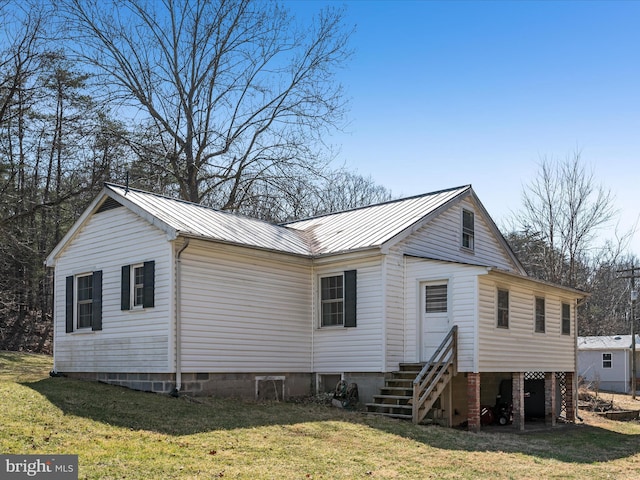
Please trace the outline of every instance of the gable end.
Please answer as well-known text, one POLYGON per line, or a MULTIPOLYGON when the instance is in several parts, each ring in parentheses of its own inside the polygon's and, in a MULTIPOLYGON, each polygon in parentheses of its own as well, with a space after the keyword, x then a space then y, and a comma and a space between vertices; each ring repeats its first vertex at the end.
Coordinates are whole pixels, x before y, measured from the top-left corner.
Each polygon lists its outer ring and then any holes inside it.
POLYGON ((96 214, 100 213, 117 208, 122 207, 123 207, 123 205, 112 197, 107 197, 106 199, 98 209, 97 208, 96 214))

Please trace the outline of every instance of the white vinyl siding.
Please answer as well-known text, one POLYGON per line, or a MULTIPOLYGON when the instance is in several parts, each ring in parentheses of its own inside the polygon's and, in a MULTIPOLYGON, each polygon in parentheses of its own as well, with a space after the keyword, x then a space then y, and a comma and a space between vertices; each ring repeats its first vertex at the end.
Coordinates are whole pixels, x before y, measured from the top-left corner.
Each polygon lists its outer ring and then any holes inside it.
POLYGON ((405 346, 409 336, 405 329, 405 323, 404 264, 404 257, 394 249, 390 254, 384 257, 382 277, 387 279, 382 293, 385 303, 384 310, 386 315, 384 324, 386 348, 385 371, 393 371, 398 369, 399 364, 405 360, 405 346))
POLYGON ((187 372, 213 372, 222 373, 245 372, 311 372, 311 335, 312 321, 310 308, 312 291, 310 262, 306 259, 193 240, 181 256, 181 277, 182 371, 187 372))
POLYGON ((607 390, 626 393, 630 391, 631 363, 630 349, 608 350, 588 349, 588 350, 578 350, 578 374, 583 377, 587 386, 597 390, 607 390), (603 354, 611 354, 611 368, 603 368, 603 354))
POLYGON ((491 273, 486 276, 479 277, 480 286, 479 309, 479 371, 495 372, 510 371, 522 372, 531 371, 575 371, 575 338, 561 333, 561 305, 568 300, 560 296, 560 290, 552 287, 545 287, 523 280, 511 279, 509 290, 509 329, 496 328, 496 320, 497 310, 496 293, 498 287, 508 281, 496 274, 491 273), (539 288, 548 288, 544 293, 545 305, 545 334, 535 333, 535 311, 536 297, 541 297, 539 288))
POLYGON ((173 371, 173 365, 171 361, 170 322, 172 308, 171 281, 172 270, 171 247, 164 233, 123 207, 94 214, 62 253, 56 264, 54 327, 55 331, 54 343, 55 369, 62 372, 138 372, 161 373, 173 371), (65 333, 65 277, 98 270, 102 270, 102 330, 65 333), (121 311, 121 265, 137 263, 144 260, 156 260, 156 305, 154 309, 131 311, 121 311))
POLYGON ((476 350, 477 282, 478 275, 487 272, 485 268, 452 263, 408 257, 406 261, 406 318, 407 340, 405 361, 419 361, 421 308, 424 289, 420 287, 424 282, 447 281, 449 298, 451 326, 458 325, 458 371, 475 371, 475 354, 476 350))
MULTIPOLYGON (((334 275, 346 270, 357 270, 357 327, 353 328, 336 327, 320 328, 317 318, 314 323, 316 327, 313 333, 313 372, 383 372, 384 353, 383 330, 383 306, 381 257, 377 256, 370 259, 361 259, 324 264, 315 267, 314 284, 314 293, 318 291, 320 278, 327 275, 334 275)), ((320 299, 316 293, 314 299, 320 299)), ((314 311, 318 312, 317 305, 314 311)))
POLYGON ((468 198, 458 204, 451 206, 403 241, 399 248, 402 252, 411 255, 453 261, 495 266, 510 271, 518 271, 489 226, 486 220, 481 216, 479 209, 474 209, 473 204, 468 198), (461 248, 462 209, 477 212, 474 216, 474 250, 461 248))

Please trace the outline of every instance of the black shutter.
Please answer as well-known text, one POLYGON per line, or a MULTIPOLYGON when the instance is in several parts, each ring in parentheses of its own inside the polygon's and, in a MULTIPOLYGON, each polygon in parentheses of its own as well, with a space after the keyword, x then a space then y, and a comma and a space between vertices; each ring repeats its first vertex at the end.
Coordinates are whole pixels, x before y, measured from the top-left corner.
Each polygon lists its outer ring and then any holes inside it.
POLYGON ((144 273, 143 300, 143 307, 146 308, 154 307, 155 274, 155 261, 148 261, 144 263, 144 273))
POLYGON ((130 265, 126 265, 122 267, 121 276, 121 310, 130 310, 131 306, 130 291, 130 265))
POLYGON ((73 332, 74 321, 73 317, 74 303, 74 276, 66 276, 66 288, 65 311, 66 329, 66 333, 70 333, 73 332))
POLYGON ((92 330, 96 331, 98 330, 102 330, 102 271, 94 271, 93 273, 92 296, 92 330))
POLYGON ((344 284, 345 288, 344 295, 344 327, 356 327, 356 308, 357 272, 356 270, 344 271, 344 284))

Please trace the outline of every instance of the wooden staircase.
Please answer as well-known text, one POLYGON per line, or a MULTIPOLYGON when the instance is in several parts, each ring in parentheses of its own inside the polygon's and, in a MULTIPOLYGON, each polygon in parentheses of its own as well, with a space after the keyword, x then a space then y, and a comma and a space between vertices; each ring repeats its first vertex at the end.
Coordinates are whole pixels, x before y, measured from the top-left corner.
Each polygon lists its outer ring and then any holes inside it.
POLYGON ((423 368, 424 364, 420 363, 401 363, 398 371, 391 373, 391 377, 385 380, 385 385, 381 390, 380 394, 373 397, 373 403, 366 403, 367 413, 375 415, 381 415, 396 418, 411 420, 412 416, 413 382, 417 375, 423 368))
POLYGON ((424 364, 418 363, 401 363, 397 372, 393 372, 390 378, 385 380, 385 384, 379 395, 375 395, 372 403, 366 404, 367 412, 371 414, 411 420, 415 423, 421 423, 424 419, 451 380, 457 373, 457 326, 454 326, 428 362, 424 364))

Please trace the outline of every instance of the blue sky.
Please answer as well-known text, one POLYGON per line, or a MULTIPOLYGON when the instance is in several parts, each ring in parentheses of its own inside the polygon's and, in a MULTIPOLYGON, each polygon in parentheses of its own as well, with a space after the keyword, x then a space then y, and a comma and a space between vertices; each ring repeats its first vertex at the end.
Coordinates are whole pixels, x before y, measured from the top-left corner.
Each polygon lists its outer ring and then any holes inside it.
MULTIPOLYGON (((305 16, 327 4, 346 5, 348 23, 357 27, 351 42, 355 55, 339 76, 351 100, 349 131, 328 140, 340 148, 339 161, 390 189, 396 195, 407 196, 470 183, 498 225, 520 206, 523 187, 536 174, 541 157, 564 159, 579 150, 583 160, 594 172, 597 180, 615 193, 622 231, 635 225, 640 213, 640 201, 636 193, 640 186, 640 2, 626 1, 515 2, 340 1, 310 0, 293 4, 292 11, 305 16)), ((632 243, 632 252, 640 255, 640 232, 632 243)), ((602 237, 613 237, 614 224, 602 237)))

